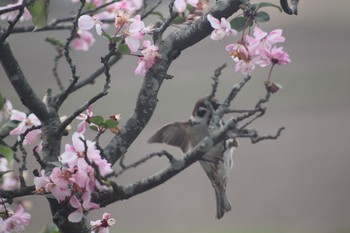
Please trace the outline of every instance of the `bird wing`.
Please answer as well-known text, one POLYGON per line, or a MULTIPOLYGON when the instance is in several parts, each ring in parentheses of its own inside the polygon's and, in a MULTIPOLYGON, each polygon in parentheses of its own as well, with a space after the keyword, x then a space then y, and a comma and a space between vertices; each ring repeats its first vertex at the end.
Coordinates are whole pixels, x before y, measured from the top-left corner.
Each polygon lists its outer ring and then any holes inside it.
POLYGON ((157 131, 148 141, 150 143, 163 143, 174 146, 178 147, 181 149, 183 153, 185 153, 192 147, 191 140, 187 132, 189 126, 188 123, 175 122, 175 123, 170 124, 166 125, 157 131))

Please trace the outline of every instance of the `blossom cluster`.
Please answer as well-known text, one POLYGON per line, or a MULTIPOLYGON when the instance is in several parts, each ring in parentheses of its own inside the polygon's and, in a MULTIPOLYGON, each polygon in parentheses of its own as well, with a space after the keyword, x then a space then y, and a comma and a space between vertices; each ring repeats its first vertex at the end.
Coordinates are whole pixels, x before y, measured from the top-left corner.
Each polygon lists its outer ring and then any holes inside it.
POLYGON ((95 191, 100 191, 105 190, 108 188, 102 184, 98 177, 102 178, 113 172, 111 164, 101 157, 100 151, 96 147, 95 142, 90 141, 85 139, 83 134, 76 132, 72 134, 72 145, 66 144, 64 152, 60 156, 60 162, 64 165, 61 167, 55 167, 52 171, 50 175, 47 175, 43 169, 40 177, 34 177, 34 183, 38 194, 42 194, 51 193, 58 202, 69 200, 70 205, 76 210, 68 216, 69 221, 73 222, 77 222, 81 221, 85 211, 99 208, 98 204, 91 202, 91 194, 95 191))
POLYGON ((19 232, 23 232, 28 224, 31 217, 29 213, 25 212, 22 206, 20 204, 18 207, 15 212, 11 211, 8 207, 6 207, 5 204, 1 205, 0 206, 0 233, 19 232))
MULTIPOLYGON (((78 50, 83 50, 87 51, 94 42, 95 40, 93 36, 89 31, 93 28, 95 28, 97 34, 101 36, 105 37, 111 41, 117 41, 115 40, 125 39, 125 42, 132 54, 134 54, 140 50, 141 55, 135 54, 140 57, 139 59, 138 65, 135 71, 135 75, 144 75, 151 68, 154 63, 156 58, 160 56, 158 52, 158 47, 154 45, 153 46, 149 40, 142 41, 144 36, 153 32, 153 25, 146 26, 142 20, 140 15, 132 16, 136 10, 139 10, 142 6, 143 1, 137 0, 125 0, 111 4, 107 7, 105 11, 96 14, 92 16, 88 15, 82 15, 78 21, 79 30, 77 32, 77 36, 73 41, 73 46, 78 50), (114 32, 111 37, 106 31, 108 25, 103 23, 103 20, 112 19, 114 20, 114 32)), ((98 6, 104 1, 95 1, 94 5, 98 6)))
MULTIPOLYGON (((43 169, 40 176, 34 178, 34 183, 37 194, 51 195, 57 202, 68 201, 75 210, 68 217, 69 221, 73 222, 77 222, 81 221, 85 211, 99 208, 99 205, 91 201, 92 192, 109 189, 102 183, 102 179, 113 172, 111 165, 107 160, 101 157, 100 150, 97 149, 95 142, 85 139, 84 134, 88 126, 94 124, 89 120, 93 117, 92 104, 87 108, 87 114, 82 113, 76 117, 80 122, 77 127, 77 132, 72 133, 72 144, 66 144, 64 152, 60 155, 59 160, 62 165, 53 168, 49 174, 43 169)), ((11 102, 6 99, 0 112, 1 120, 6 118, 13 121, 17 122, 17 127, 10 131, 10 135, 16 135, 23 145, 33 145, 41 135, 41 122, 33 113, 29 114, 13 109, 11 102)), ((0 210, 0 227, 0 232, 20 231, 21 227, 25 226, 29 220, 30 215, 24 212, 22 207, 20 206, 16 213, 8 212, 5 207, 0 205, 4 210, 0 210)), ((10 169, 6 158, 0 158, 0 172, 3 176, 0 188, 4 190, 11 190, 18 187, 18 181, 9 174, 10 169)), ((97 228, 102 232, 107 232, 108 228, 114 221, 109 215, 105 215, 103 221, 97 228)), ((112 115, 113 120, 117 121, 120 119, 120 115, 112 115)), ((93 222, 92 226, 96 227, 97 222, 93 222)), ((36 148, 41 148, 40 144, 36 148)), ((36 149, 37 152, 41 151, 36 149)))
MULTIPOLYGON (((240 72, 246 75, 250 75, 255 68, 256 65, 263 67, 267 66, 271 64, 271 70, 275 64, 287 64, 291 62, 288 54, 283 49, 283 47, 277 47, 276 44, 281 43, 285 41, 285 37, 282 36, 282 29, 277 29, 268 33, 263 31, 262 29, 257 26, 254 29, 253 36, 247 35, 243 38, 235 43, 226 46, 226 51, 228 51, 230 56, 235 63, 235 71, 240 72)), ((211 25, 214 29, 211 35, 212 39, 217 41, 222 39, 226 36, 235 35, 238 33, 231 28, 230 24, 224 17, 220 21, 208 13, 207 18, 211 25)))

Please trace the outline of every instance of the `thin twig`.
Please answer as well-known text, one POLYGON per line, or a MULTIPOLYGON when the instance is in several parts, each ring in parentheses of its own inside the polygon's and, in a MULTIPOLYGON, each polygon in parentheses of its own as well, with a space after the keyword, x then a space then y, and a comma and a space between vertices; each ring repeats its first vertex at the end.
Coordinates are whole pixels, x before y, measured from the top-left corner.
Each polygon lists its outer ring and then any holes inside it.
POLYGON ((109 48, 109 52, 105 57, 101 58, 101 61, 104 65, 104 71, 106 78, 105 84, 102 91, 93 97, 82 106, 79 108, 68 117, 67 118, 64 122, 62 122, 60 126, 57 130, 57 132, 59 135, 63 133, 65 129, 77 116, 88 108, 88 106, 99 100, 99 99, 108 94, 108 89, 110 88, 111 76, 109 72, 110 68, 109 61, 112 57, 116 55, 116 49, 115 44, 110 44, 109 48))
POLYGON ((122 161, 124 160, 124 155, 123 157, 120 161, 120 164, 122 168, 123 169, 116 173, 115 173, 114 177, 117 177, 124 173, 126 171, 132 168, 135 168, 141 164, 156 156, 160 157, 162 156, 166 156, 171 164, 175 159, 171 154, 164 150, 162 150, 162 151, 149 154, 143 158, 129 165, 124 165, 122 161))
POLYGON ((70 55, 70 50, 69 48, 70 44, 74 38, 78 25, 78 20, 85 5, 86 0, 81 0, 81 5, 73 22, 73 26, 71 30, 70 36, 67 39, 64 48, 64 55, 68 64, 70 68, 72 77, 71 76, 70 85, 56 98, 56 109, 60 109, 59 108, 68 96, 70 94, 71 90, 78 81, 79 77, 76 74, 76 67, 70 55))
POLYGON ((19 10, 18 14, 14 20, 8 22, 9 24, 8 28, 3 32, 1 34, 1 29, 0 32, 0 44, 2 44, 8 37, 12 32, 13 29, 16 24, 20 19, 22 16, 24 12, 25 4, 27 2, 23 1, 18 10, 19 10))
POLYGON ((278 138, 281 134, 281 133, 285 128, 286 127, 281 127, 281 129, 280 127, 275 135, 268 135, 260 136, 257 134, 252 137, 250 137, 252 143, 254 144, 260 141, 265 140, 274 140, 278 138))
POLYGON ((224 64, 217 68, 214 72, 214 77, 213 75, 212 80, 215 82, 212 85, 212 91, 210 95, 209 96, 210 99, 214 97, 215 97, 217 90, 219 82, 219 78, 222 72, 222 71, 227 65, 225 62, 224 64))
POLYGON ((64 91, 64 87, 57 71, 58 64, 59 60, 63 57, 63 54, 59 52, 55 57, 54 60, 54 66, 52 70, 53 75, 60 90, 62 92, 64 91))
POLYGON ((170 13, 166 20, 156 29, 155 30, 153 34, 153 39, 155 43, 161 40, 161 38, 166 29, 170 26, 172 22, 178 15, 178 13, 172 8, 174 8, 174 4, 175 0, 171 0, 168 7, 169 9, 169 13, 170 13))

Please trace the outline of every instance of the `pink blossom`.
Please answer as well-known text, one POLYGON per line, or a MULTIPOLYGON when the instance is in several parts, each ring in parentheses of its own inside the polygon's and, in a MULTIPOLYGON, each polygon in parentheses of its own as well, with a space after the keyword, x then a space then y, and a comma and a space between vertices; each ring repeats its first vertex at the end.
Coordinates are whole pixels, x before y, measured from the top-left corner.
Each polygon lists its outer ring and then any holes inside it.
POLYGON ((73 39, 72 44, 73 42, 73 47, 77 50, 84 51, 88 51, 90 47, 94 44, 95 40, 92 34, 88 31, 84 31, 79 29, 77 32, 77 36, 73 39))
POLYGON ((91 221, 91 227, 94 232, 96 232, 96 230, 98 230, 97 233, 109 233, 109 227, 115 224, 117 220, 116 220, 113 218, 111 218, 111 214, 109 213, 104 213, 102 218, 101 220, 91 221))
POLYGON ((92 105, 89 105, 88 109, 87 110, 87 114, 82 114, 84 113, 78 114, 80 115, 75 118, 77 119, 83 121, 79 123, 77 127, 77 132, 80 133, 84 134, 86 131, 87 126, 90 124, 90 119, 93 115, 92 109, 92 105))
POLYGON ((51 183, 47 184, 45 189, 46 189, 47 192, 51 192, 53 196, 57 199, 58 202, 65 200, 66 198, 67 197, 71 195, 71 191, 68 187, 68 181, 64 174, 59 167, 55 167, 52 172, 50 176, 51 183))
POLYGON ((250 55, 248 47, 245 44, 241 43, 233 43, 235 44, 230 44, 225 47, 225 48, 229 53, 232 59, 236 62, 238 62, 239 60, 248 61, 251 57, 251 53, 250 55))
MULTIPOLYGON (((105 0, 86 0, 86 3, 89 3, 95 5, 97 7, 105 3, 105 0)), ((72 0, 73 3, 80 2, 80 0, 72 0)))
POLYGON ((3 232, 23 232, 28 224, 31 217, 30 214, 26 213, 21 205, 19 205, 15 213, 14 213, 2 223, 1 225, 5 226, 5 231, 3 232))
POLYGON ((44 194, 46 191, 46 187, 51 181, 49 177, 45 175, 45 170, 43 170, 41 171, 41 175, 40 177, 36 177, 34 178, 34 182, 35 188, 37 193, 44 194))
POLYGON ((95 173, 94 169, 90 166, 88 166, 86 170, 79 170, 79 169, 75 172, 74 177, 76 181, 76 185, 80 188, 87 191, 87 192, 91 192, 90 193, 94 191, 95 187, 96 180, 95 179, 95 173))
MULTIPOLYGON (((14 11, 10 12, 0 15, 0 20, 13 21, 17 16, 19 12, 19 10, 14 11)), ((26 7, 22 16, 20 19, 20 21, 26 21, 31 19, 32 18, 30 13, 26 7)), ((2 10, 13 7, 17 6, 22 4, 23 0, 18 0, 18 2, 14 4, 9 4, 3 7, 0 7, 0 10, 2 10)))
POLYGON ((100 155, 100 151, 96 149, 95 143, 88 140, 86 140, 86 149, 84 142, 81 140, 85 140, 83 135, 76 132, 73 134, 72 139, 73 145, 66 144, 65 151, 60 157, 60 159, 63 164, 67 164, 71 168, 77 167, 78 169, 87 173, 90 171, 90 166, 87 164, 85 156, 91 163, 95 163, 98 166, 100 174, 104 176, 112 172, 111 164, 109 164, 106 160, 102 159, 100 155))
POLYGON ((270 50, 274 44, 283 42, 286 40, 285 39, 282 35, 282 31, 283 30, 279 29, 274 30, 269 33, 265 32, 258 27, 254 27, 254 34, 253 32, 254 37, 252 37, 248 35, 247 34, 246 39, 251 49, 251 53, 255 54, 260 54, 261 51, 266 50, 270 50))
POLYGON ((135 75, 141 75, 139 76, 145 75, 148 70, 152 67, 155 62, 155 59, 161 55, 158 52, 158 47, 154 45, 153 46, 149 40, 145 40, 143 43, 143 48, 144 48, 141 52, 143 56, 139 58, 139 63, 136 69, 135 70, 135 75))
POLYGON ((102 35, 102 22, 95 17, 92 17, 88 15, 82 15, 78 20, 78 26, 81 30, 85 30, 87 31, 95 27, 96 31, 96 32, 98 35, 102 35))
POLYGON ((58 202, 65 200, 66 198, 67 197, 71 195, 71 191, 68 187, 69 182, 73 180, 68 179, 65 174, 59 167, 55 167, 49 177, 46 176, 44 170, 42 170, 41 175, 41 177, 35 177, 34 179, 34 183, 37 193, 41 194, 50 193, 56 198, 58 202))
POLYGON ((216 40, 218 41, 222 39, 226 36, 231 36, 229 35, 235 36, 237 33, 237 31, 233 29, 231 29, 231 25, 230 24, 225 18, 221 18, 221 21, 220 21, 212 16, 213 15, 209 14, 208 13, 207 18, 214 30, 211 34, 211 39, 216 40))
MULTIPOLYGON (((19 125, 14 129, 10 131, 10 135, 18 135, 23 134, 26 130, 36 126, 40 126, 41 124, 40 120, 32 113, 28 116, 24 113, 16 110, 12 110, 10 120, 13 120, 20 121, 19 125)), ((35 129, 37 130, 32 130, 29 132, 27 134, 24 141, 23 142, 24 145, 29 144, 33 144, 36 140, 41 134, 41 130, 39 129, 35 129)))
POLYGON ((200 1, 198 0, 175 0, 174 4, 176 9, 177 9, 177 12, 182 13, 186 10, 187 4, 189 4, 194 7, 197 7, 198 2, 200 1))
POLYGON ((145 27, 145 25, 143 21, 142 22, 141 17, 140 15, 136 15, 133 19, 130 19, 130 23, 131 22, 128 28, 124 33, 126 36, 125 41, 129 48, 131 52, 136 52, 140 46, 140 40, 142 39, 143 35, 142 31, 145 27))
POLYGON ((99 205, 95 203, 91 202, 91 197, 90 193, 86 192, 84 192, 82 196, 82 201, 83 201, 82 205, 78 198, 74 195, 73 195, 70 200, 70 204, 73 208, 77 209, 70 214, 69 213, 68 220, 71 222, 80 222, 82 218, 84 215, 84 211, 88 211, 91 209, 95 209, 99 208, 99 205))
POLYGON ((236 63, 235 68, 235 72, 239 72, 245 75, 250 75, 251 73, 255 68, 255 66, 256 62, 252 60, 246 60, 248 61, 240 60, 236 63))
POLYGON ((131 15, 135 13, 137 10, 141 9, 141 8, 143 4, 143 0, 124 0, 114 3, 107 7, 107 10, 111 12, 116 12, 120 10, 122 10, 125 12, 126 12, 131 15))
POLYGON ((277 48, 276 46, 269 50, 265 49, 262 56, 262 59, 258 64, 263 67, 269 65, 271 62, 274 66, 274 64, 280 64, 278 65, 285 64, 289 64, 291 61, 289 57, 289 54, 284 51, 283 52, 283 47, 281 47, 277 48))

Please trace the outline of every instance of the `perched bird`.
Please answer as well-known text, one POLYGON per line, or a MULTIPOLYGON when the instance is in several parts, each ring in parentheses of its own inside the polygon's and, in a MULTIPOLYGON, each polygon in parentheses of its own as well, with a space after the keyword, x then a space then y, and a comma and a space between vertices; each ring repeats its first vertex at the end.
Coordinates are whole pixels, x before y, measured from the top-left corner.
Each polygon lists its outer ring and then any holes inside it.
MULTIPOLYGON (((202 98, 197 101, 194 107, 191 117, 187 122, 177 122, 166 125, 157 131, 148 141, 151 143, 163 143, 174 146, 179 147, 183 153, 187 153, 209 134, 209 125, 211 118, 211 112, 207 107, 205 103, 206 98, 202 98)), ((218 144, 207 152, 201 159, 200 163, 210 180, 215 191, 217 208, 216 217, 219 219, 223 217, 225 213, 231 210, 231 205, 226 194, 226 188, 229 170, 231 169, 233 164, 232 157, 233 151, 239 145, 235 138, 230 138, 223 142, 218 144)), ((220 105, 214 97, 209 101, 215 111, 220 105)))

